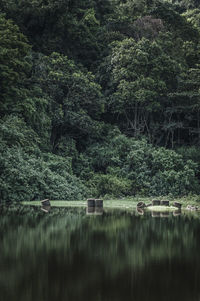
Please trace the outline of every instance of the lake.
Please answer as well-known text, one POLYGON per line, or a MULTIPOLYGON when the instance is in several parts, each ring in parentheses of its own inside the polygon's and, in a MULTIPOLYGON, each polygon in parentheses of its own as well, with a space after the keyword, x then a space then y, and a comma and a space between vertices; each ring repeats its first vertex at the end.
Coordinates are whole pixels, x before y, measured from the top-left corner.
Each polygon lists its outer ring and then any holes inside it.
POLYGON ((47 213, 36 207, 11 206, 10 208, 1 207, 0 230, 0 300, 5 301, 77 301, 81 300, 92 301, 128 300, 141 301, 171 301, 175 300, 186 301, 200 301, 200 218, 198 214, 164 215, 155 216, 150 213, 140 215, 134 211, 127 212, 118 210, 108 211, 94 215, 86 214, 85 208, 53 208, 47 213))

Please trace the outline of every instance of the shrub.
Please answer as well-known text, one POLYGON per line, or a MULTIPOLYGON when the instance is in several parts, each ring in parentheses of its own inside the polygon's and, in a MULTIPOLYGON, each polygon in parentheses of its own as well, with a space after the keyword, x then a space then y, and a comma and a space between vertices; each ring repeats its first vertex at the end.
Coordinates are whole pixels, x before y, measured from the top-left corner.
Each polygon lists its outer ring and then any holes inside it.
POLYGON ((29 155, 19 148, 14 147, 2 152, 0 159, 1 176, 0 179, 0 196, 2 201, 23 201, 46 198, 58 200, 58 199, 71 200, 83 198, 86 194, 86 188, 78 178, 71 174, 71 168, 69 168, 69 161, 54 155, 48 156, 49 160, 45 161, 42 154, 40 158, 33 155, 29 155))
POLYGON ((120 197, 126 195, 131 195, 132 193, 132 184, 130 180, 124 178, 120 178, 109 174, 103 175, 105 174, 94 174, 94 175, 87 183, 87 185, 90 190, 90 194, 97 197, 101 197, 105 195, 108 195, 112 197, 120 197))
MULTIPOLYGON (((144 139, 138 140, 133 138, 129 138, 119 133, 108 136, 104 143, 92 145, 88 148, 83 156, 85 162, 87 162, 87 171, 90 167, 90 172, 97 173, 89 182, 95 187, 97 194, 102 195, 107 193, 129 195, 130 193, 134 194, 153 195, 166 195, 171 193, 176 196, 180 195, 184 195, 190 192, 195 193, 200 191, 197 176, 197 164, 191 160, 188 160, 181 155, 172 150, 168 150, 162 147, 155 147, 150 144, 144 139)), ((83 170, 80 174, 84 175, 83 170)))

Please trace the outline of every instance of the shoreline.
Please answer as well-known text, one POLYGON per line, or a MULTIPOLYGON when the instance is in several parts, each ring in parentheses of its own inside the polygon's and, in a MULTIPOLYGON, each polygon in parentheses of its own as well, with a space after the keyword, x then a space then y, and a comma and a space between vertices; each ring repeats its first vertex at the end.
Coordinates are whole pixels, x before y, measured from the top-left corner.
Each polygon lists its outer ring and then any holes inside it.
MULTIPOLYGON (((146 202, 150 202, 151 200, 155 198, 139 198, 135 197, 135 198, 113 199, 108 200, 104 200, 104 208, 123 209, 136 209, 137 207, 137 203, 141 201, 146 202)), ((149 210, 154 210, 158 211, 160 209, 163 211, 172 211, 176 209, 178 209, 177 208, 173 206, 173 202, 177 201, 181 203, 182 205, 182 209, 184 210, 188 210, 185 208, 189 205, 193 205, 200 206, 200 201, 197 201, 197 196, 193 197, 187 197, 172 199, 171 200, 168 198, 170 202, 170 206, 169 207, 165 206, 151 206, 149 210)), ((52 208, 53 207, 87 207, 87 202, 86 200, 78 201, 56 200, 58 201, 52 200, 50 200, 52 208)), ((28 206, 41 206, 41 201, 29 201, 25 202, 20 202, 21 205, 28 206)), ((161 198, 159 199, 166 200, 167 200, 168 199, 166 198, 161 198)))

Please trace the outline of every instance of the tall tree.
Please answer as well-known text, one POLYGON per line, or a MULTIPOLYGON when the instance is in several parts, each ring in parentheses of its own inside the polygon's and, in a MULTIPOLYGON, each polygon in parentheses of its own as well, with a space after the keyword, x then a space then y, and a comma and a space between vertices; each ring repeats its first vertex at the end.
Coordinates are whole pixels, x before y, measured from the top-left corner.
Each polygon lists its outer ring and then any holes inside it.
POLYGON ((8 0, 9 1, 1 0, 2 7, 1 9, 18 24, 23 33, 28 37, 33 46, 33 50, 37 52, 41 52, 47 55, 56 51, 64 54, 79 61, 88 67, 91 67, 98 58, 100 51, 100 46, 98 43, 98 37, 100 30, 100 22, 97 18, 97 14, 96 10, 98 7, 93 0, 82 1, 74 0, 62 0, 58 1, 48 0, 32 0, 28 1, 24 0, 20 1, 8 0))
POLYGON ((124 128, 126 132, 132 135, 137 136, 145 132, 150 133, 150 126, 154 113, 162 111, 167 104, 167 93, 176 89, 177 83, 177 77, 181 70, 181 65, 172 55, 171 50, 173 42, 170 39, 170 33, 157 40, 152 42, 144 38, 137 42, 130 38, 118 43, 113 49, 110 58, 111 71, 113 92, 110 96, 109 108, 115 115, 121 122, 122 128, 124 128), (166 37, 168 42, 166 43, 166 37))
POLYGON ((16 25, 10 20, 6 19, 4 15, 0 13, 0 114, 3 115, 13 111, 15 109, 15 105, 22 100, 23 88, 23 81, 27 76, 30 69, 30 66, 26 58, 31 48, 28 43, 26 38, 20 31, 17 25, 16 25))
POLYGON ((94 75, 90 72, 88 72, 80 66, 77 66, 74 62, 63 55, 57 53, 53 53, 49 56, 41 56, 38 61, 34 76, 37 80, 46 96, 49 98, 50 104, 50 109, 49 107, 52 123, 52 132, 51 139, 54 151, 58 145, 59 139, 63 136, 69 135, 78 140, 80 145, 84 141, 83 137, 98 135, 99 118, 104 108, 104 100, 101 92, 101 88, 95 81, 94 75))

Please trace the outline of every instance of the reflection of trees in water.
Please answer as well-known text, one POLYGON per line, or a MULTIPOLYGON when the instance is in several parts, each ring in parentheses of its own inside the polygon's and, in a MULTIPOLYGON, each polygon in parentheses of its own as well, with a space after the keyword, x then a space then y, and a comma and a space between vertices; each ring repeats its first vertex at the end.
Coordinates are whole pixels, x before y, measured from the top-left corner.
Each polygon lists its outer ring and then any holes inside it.
MULTIPOLYGON (((183 217, 163 219, 154 219, 148 216, 137 217, 121 212, 109 213, 97 217, 93 216, 87 217, 84 209, 52 209, 48 215, 39 210, 33 209, 22 209, 17 215, 14 209, 11 213, 2 216, 0 220, 0 233, 4 233, 0 238, 0 264, 1 268, 0 279, 0 287, 4 301, 11 300, 29 301, 36 300, 41 301, 58 299, 63 300, 99 300, 117 300, 121 300, 122 295, 129 292, 134 288, 134 296, 138 301, 147 300, 145 294, 155 288, 155 283, 162 289, 173 275, 176 275, 176 283, 178 287, 182 274, 180 268, 185 268, 190 274, 190 278, 199 276, 199 263, 197 251, 199 247, 197 237, 200 225, 197 218, 190 221, 188 217, 183 217), (145 291, 143 288, 145 282, 145 291)), ((182 300, 186 300, 187 293, 191 286, 183 284, 183 293, 182 300)), ((154 297, 157 299, 159 288, 154 291, 154 297)), ((193 287, 193 294, 199 292, 198 288, 193 287)))

